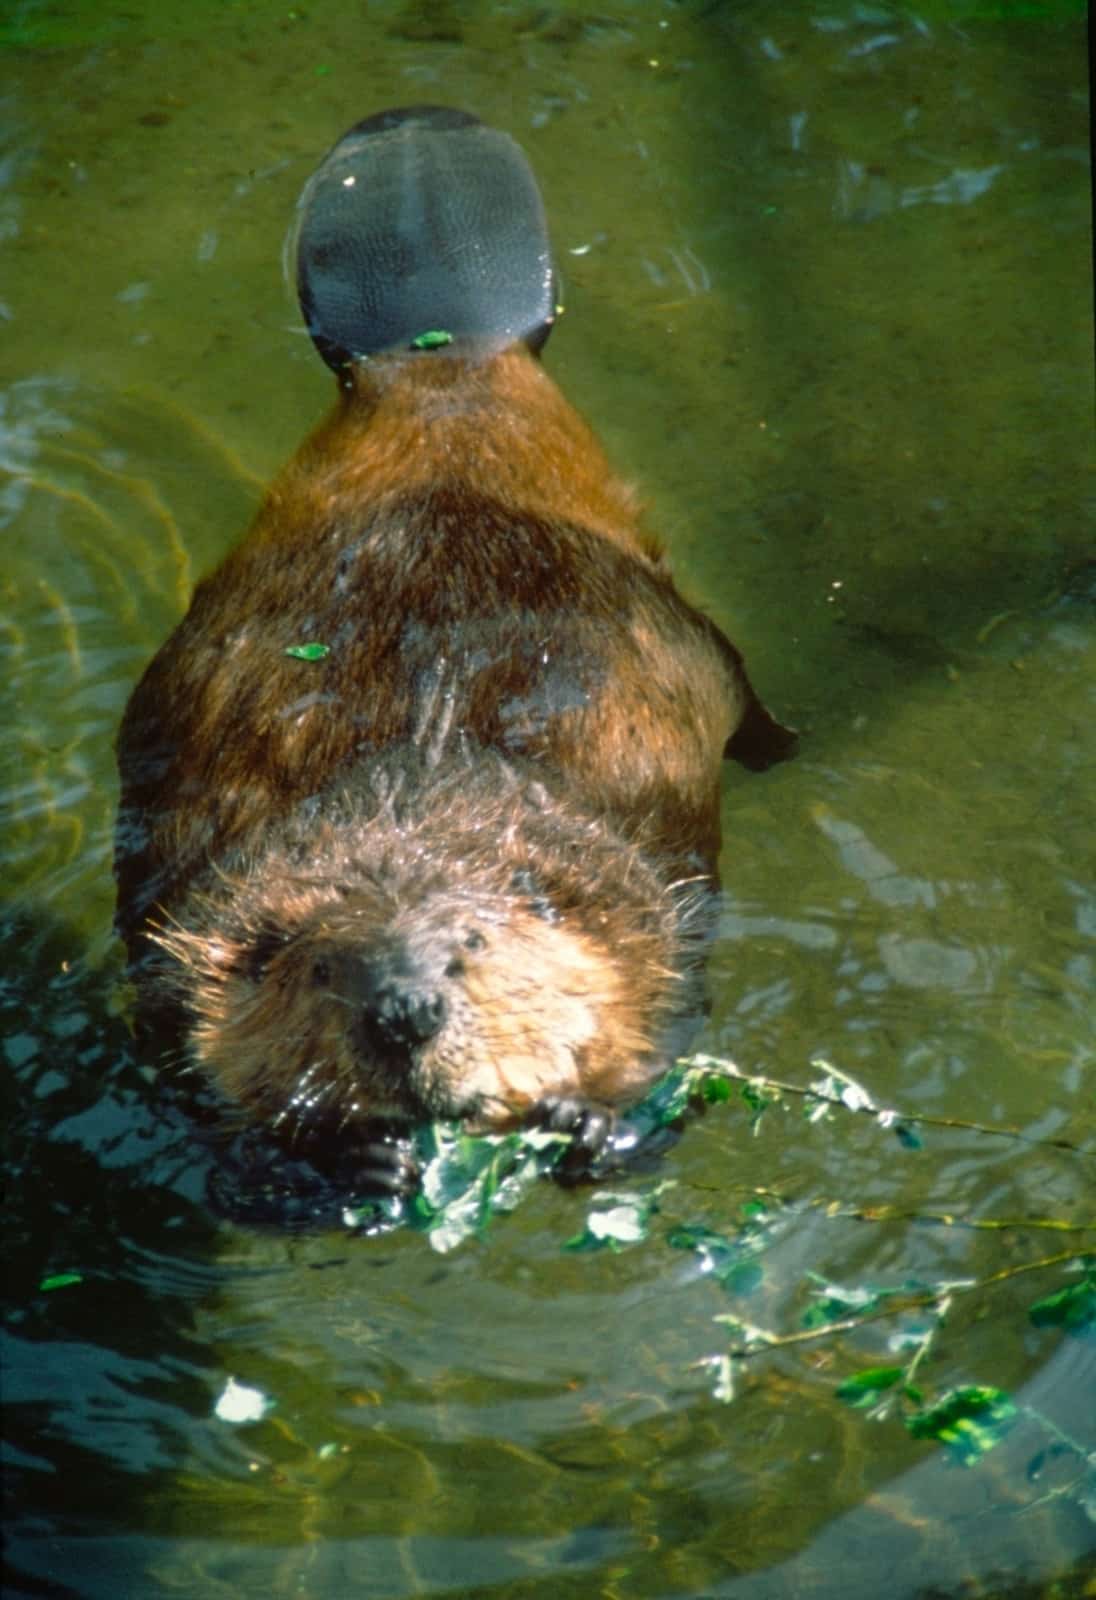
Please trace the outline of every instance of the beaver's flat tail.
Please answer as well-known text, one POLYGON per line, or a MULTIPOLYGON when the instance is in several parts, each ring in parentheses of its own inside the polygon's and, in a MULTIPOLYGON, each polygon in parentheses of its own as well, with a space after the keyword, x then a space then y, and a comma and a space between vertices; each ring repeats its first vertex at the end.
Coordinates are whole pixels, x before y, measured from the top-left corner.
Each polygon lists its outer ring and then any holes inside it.
POLYGON ((404 349, 496 347, 521 340, 536 350, 546 338, 556 315, 556 285, 543 206, 531 169, 516 142, 467 113, 439 106, 414 106, 383 111, 356 124, 339 140, 309 181, 300 199, 296 246, 297 287, 304 319, 322 358, 337 372, 364 358, 404 349))

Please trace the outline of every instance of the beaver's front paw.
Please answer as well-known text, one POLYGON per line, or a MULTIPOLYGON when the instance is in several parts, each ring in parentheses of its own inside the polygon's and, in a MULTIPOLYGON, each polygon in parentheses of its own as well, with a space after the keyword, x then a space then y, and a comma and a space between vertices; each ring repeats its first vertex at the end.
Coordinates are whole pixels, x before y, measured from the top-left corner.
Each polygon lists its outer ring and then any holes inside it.
POLYGON ((408 1198, 420 1188, 422 1174, 415 1157, 411 1138, 405 1134, 386 1129, 372 1133, 355 1148, 352 1172, 346 1172, 350 1187, 357 1193, 365 1196, 388 1198, 408 1198))
POLYGON ((534 1104, 526 1118, 527 1125, 569 1135, 571 1142, 552 1172, 561 1183, 575 1183, 603 1176, 612 1164, 615 1118, 608 1108, 576 1097, 547 1096, 534 1104))

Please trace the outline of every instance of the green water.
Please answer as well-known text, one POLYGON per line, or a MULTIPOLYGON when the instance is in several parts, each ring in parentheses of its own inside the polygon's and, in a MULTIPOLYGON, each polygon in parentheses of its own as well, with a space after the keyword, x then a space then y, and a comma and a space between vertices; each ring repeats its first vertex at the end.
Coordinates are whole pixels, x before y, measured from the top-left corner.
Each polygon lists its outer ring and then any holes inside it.
MULTIPOLYGON (((11 1280, 7 1393, 20 1475, 13 1504, 28 1595, 702 1596, 802 1548, 819 1526, 922 1457, 924 1448, 835 1404, 834 1381, 887 1355, 888 1326, 755 1361, 733 1405, 717 1401, 707 1360, 729 1346, 721 1311, 787 1331, 804 1310, 808 1269, 847 1284, 976 1277, 1068 1248, 1077 1237, 927 1227, 916 1216, 1091 1218, 1096 900, 1091 236, 1084 20, 1078 6, 996 5, 555 4, 59 4, 3 11, 0 185, 0 433, 5 733, 0 769, 11 1280), (753 1138, 743 1112, 713 1110, 668 1156, 662 1216, 648 1241, 619 1254, 567 1255, 590 1198, 545 1185, 484 1238, 442 1259, 419 1237, 290 1240, 217 1229, 200 1208, 201 1160, 132 1056, 110 927, 114 730, 133 680, 181 610, 194 577, 233 542, 268 478, 330 401, 330 381, 301 330, 279 257, 300 185, 346 125, 387 103, 455 102, 516 135, 546 195, 568 308, 545 360, 646 497, 683 587, 735 638, 772 709, 804 731, 800 759, 761 778, 727 775, 724 913, 702 1047, 798 1083, 821 1052, 909 1113, 1009 1126, 1089 1153, 937 1129, 912 1153, 865 1121, 771 1117, 753 1138), (676 1221, 731 1231, 756 1185, 787 1202, 754 1293, 734 1300, 665 1236, 676 1221), (237 1430, 209 1414, 229 1373, 278 1399, 268 1420, 237 1430), (42 1296, 40 1278, 78 1269, 83 1283, 42 1296)), ((925 1379, 1020 1384, 1050 1348, 1022 1312, 1062 1280, 1050 1270, 959 1305, 925 1379)), ((1066 1566, 1085 1546, 1067 1521, 1051 1524, 1066 1566)))

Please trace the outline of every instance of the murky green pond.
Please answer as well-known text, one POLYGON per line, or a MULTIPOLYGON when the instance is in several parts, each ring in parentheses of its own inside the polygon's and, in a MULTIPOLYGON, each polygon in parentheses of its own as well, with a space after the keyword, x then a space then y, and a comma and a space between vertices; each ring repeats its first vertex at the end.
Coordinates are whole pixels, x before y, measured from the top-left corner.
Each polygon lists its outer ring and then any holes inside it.
MULTIPOLYGON (((1091 238, 1084 13, 1072 3, 824 4, 434 0, 105 6, 86 0, 11 0, 0 14, 0 421, 4 734, 0 783, 8 1267, 4 1375, 12 1596, 608 1597, 950 1594, 972 1572, 994 1594, 1022 1576, 1082 1594, 1096 1526, 1058 1478, 1024 1483, 1037 1446, 955 1472, 934 1501, 917 1466, 935 1449, 838 1401, 836 1385, 933 1328, 923 1309, 750 1356, 726 1401, 720 1359, 743 1338, 721 1315, 786 1336, 800 1328, 819 1291, 961 1283, 916 1372, 926 1395, 968 1382, 1018 1389, 1051 1359, 1059 1335, 1027 1318, 1031 1303, 1077 1280, 1076 1255, 1095 1246, 1096 670, 1091 238), (724 812, 726 898, 701 1049, 795 1085, 816 1081, 822 1056, 919 1123, 916 1148, 864 1117, 715 1106, 631 1193, 664 1185, 644 1239, 621 1250, 567 1251, 595 1197, 544 1183, 482 1236, 443 1256, 422 1236, 283 1238, 224 1227, 203 1206, 204 1154, 163 1108, 149 1063, 135 1059, 112 929, 113 734, 130 686, 183 607, 193 581, 242 531, 266 479, 328 405, 331 391, 282 278, 280 252, 302 182, 347 125, 382 105, 458 103, 518 137, 543 184, 568 308, 545 359, 647 498, 683 586, 736 640, 769 704, 804 733, 800 759, 759 778, 729 773, 724 812), (723 1274, 690 1238, 735 1240, 758 1193, 768 1208, 742 1272, 723 1274), (262 1420, 234 1424, 213 1414, 230 1376, 277 1402, 262 1420), (835 1518, 873 1497, 874 1519, 835 1546, 835 1518), (965 1517, 941 1541, 951 1483, 965 1517)), ((1063 1471, 1096 1442, 1091 1363, 1047 1402, 1063 1433, 1040 1453, 1063 1471)))

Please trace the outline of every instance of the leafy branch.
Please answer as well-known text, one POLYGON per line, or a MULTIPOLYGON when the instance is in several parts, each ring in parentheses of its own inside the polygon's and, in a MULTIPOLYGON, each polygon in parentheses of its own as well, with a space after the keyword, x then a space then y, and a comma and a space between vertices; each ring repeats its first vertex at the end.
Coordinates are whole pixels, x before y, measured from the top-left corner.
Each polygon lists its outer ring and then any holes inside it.
MULTIPOLYGON (((869 1207, 816 1200, 829 1217, 849 1217, 878 1222, 899 1219, 989 1231, 1028 1230, 1070 1235, 1071 1247, 976 1278, 883 1287, 846 1288, 808 1275, 812 1300, 798 1329, 780 1334, 749 1322, 737 1312, 718 1313, 713 1320, 733 1331, 735 1345, 696 1364, 714 1372, 713 1395, 731 1401, 740 1369, 759 1353, 835 1339, 881 1321, 920 1315, 921 1325, 898 1330, 888 1343, 904 1359, 855 1372, 838 1386, 837 1397, 880 1418, 897 1404, 911 1434, 940 1442, 967 1463, 993 1446, 1015 1419, 1016 1407, 1004 1390, 971 1383, 927 1399, 919 1375, 955 1302, 987 1293, 1022 1276, 1062 1268, 1077 1278, 1034 1304, 1029 1313, 1035 1324, 1083 1334, 1096 1328, 1096 1219, 1080 1222, 1063 1218, 969 1218, 884 1205, 869 1207)), ((567 1150, 568 1136, 532 1130, 473 1137, 457 1126, 441 1124, 420 1131, 415 1149, 424 1175, 422 1192, 411 1201, 372 1202, 346 1210, 347 1225, 372 1232, 405 1225, 427 1232, 432 1248, 445 1252, 484 1232, 496 1212, 513 1210, 531 1186, 556 1165, 567 1150)), ((800 1099, 812 1124, 839 1110, 871 1117, 909 1149, 919 1148, 915 1125, 960 1129, 1079 1155, 1079 1147, 1070 1140, 1032 1138, 1020 1130, 961 1119, 908 1114, 880 1106, 860 1083, 822 1057, 810 1063, 821 1076, 804 1086, 745 1071, 726 1059, 699 1055, 680 1062, 618 1124, 614 1142, 622 1160, 677 1125, 692 1105, 743 1101, 755 1129, 769 1109, 800 1099)), ((691 1223, 672 1224, 663 1236, 670 1248, 689 1249, 726 1292, 745 1297, 758 1287, 775 1220, 788 1211, 784 1198, 755 1186, 740 1211, 737 1227, 726 1233, 691 1223)), ((681 1187, 673 1178, 616 1188, 600 1185, 592 1190, 585 1228, 562 1245, 569 1250, 620 1251, 649 1238, 668 1194, 681 1187)))
POLYGON ((788 1097, 801 1099, 807 1104, 809 1121, 819 1121, 831 1108, 872 1116, 883 1130, 892 1130, 906 1147, 916 1147, 918 1141, 910 1130, 917 1125, 975 1132, 991 1136, 1011 1139, 1033 1146, 1078 1152, 1078 1146, 1066 1139, 1034 1137, 1017 1128, 986 1124, 966 1119, 907 1113, 878 1106, 871 1095, 858 1081, 823 1057, 812 1057, 810 1067, 824 1071, 824 1077, 807 1086, 776 1079, 764 1074, 746 1072, 729 1059, 698 1054, 688 1059, 686 1069, 740 1082, 748 1091, 746 1098, 760 1112, 788 1097))

